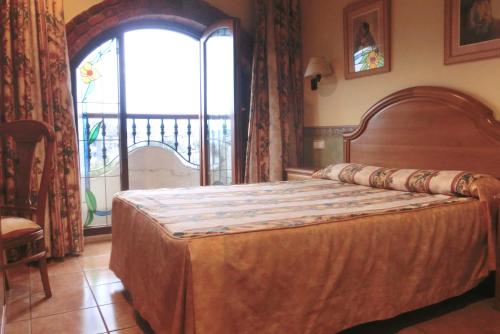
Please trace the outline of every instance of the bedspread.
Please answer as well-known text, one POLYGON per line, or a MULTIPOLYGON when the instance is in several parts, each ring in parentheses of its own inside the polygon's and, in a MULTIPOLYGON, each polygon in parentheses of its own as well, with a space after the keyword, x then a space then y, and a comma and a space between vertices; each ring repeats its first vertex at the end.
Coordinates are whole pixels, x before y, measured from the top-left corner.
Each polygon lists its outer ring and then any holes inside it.
POLYGON ((121 192, 118 199, 128 202, 163 226, 175 238, 188 238, 219 234, 224 234, 257 231, 267 229, 293 227, 334 221, 371 214, 394 212, 472 200, 473 198, 380 189, 335 181, 315 179, 301 181, 243 185, 168 189, 138 190, 121 192))
POLYGON ((491 223, 487 202, 476 199, 378 189, 326 180, 307 180, 271 184, 122 192, 113 200, 113 225, 111 267, 132 295, 134 306, 158 333, 333 333, 363 322, 387 318, 458 295, 473 287, 492 270, 493 256, 489 245, 491 223))

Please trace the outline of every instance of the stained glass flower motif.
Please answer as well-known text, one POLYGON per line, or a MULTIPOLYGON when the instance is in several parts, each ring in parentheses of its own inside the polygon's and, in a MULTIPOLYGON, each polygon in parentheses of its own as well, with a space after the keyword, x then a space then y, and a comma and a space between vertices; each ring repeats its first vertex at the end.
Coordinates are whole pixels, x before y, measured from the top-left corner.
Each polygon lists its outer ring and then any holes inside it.
POLYGON ((356 72, 362 71, 379 68, 384 66, 384 57, 382 53, 379 49, 371 47, 366 47, 361 50, 357 51, 354 55, 354 64, 356 72))
POLYGON ((383 59, 378 51, 372 51, 368 54, 367 59, 367 64, 370 69, 374 69, 380 67, 380 64, 381 62, 383 67, 383 59))
POLYGON ((96 80, 101 76, 93 64, 89 62, 87 62, 80 67, 80 73, 82 81, 86 84, 88 84, 96 80))

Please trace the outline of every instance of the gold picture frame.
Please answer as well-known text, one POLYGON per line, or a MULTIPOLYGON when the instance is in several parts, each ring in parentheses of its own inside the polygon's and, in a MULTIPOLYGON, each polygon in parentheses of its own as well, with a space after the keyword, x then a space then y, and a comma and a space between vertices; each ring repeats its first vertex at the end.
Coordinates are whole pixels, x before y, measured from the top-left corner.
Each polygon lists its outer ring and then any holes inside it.
POLYGON ((496 57, 500 57, 500 0, 445 0, 445 43, 444 64, 451 64, 496 57))
POLYGON ((391 69, 391 46, 390 25, 391 21, 390 10, 390 0, 362 0, 344 8, 344 54, 345 78, 350 79, 389 72, 391 69))

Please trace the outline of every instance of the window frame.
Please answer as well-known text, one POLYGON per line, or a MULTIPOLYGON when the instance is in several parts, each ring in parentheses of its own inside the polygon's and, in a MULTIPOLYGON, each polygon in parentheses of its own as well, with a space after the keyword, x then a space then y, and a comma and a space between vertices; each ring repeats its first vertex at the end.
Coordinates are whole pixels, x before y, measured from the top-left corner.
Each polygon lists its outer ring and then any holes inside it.
MULTIPOLYGON (((120 178, 121 190, 129 190, 128 152, 126 118, 127 116, 125 71, 124 38, 126 32, 142 29, 162 29, 180 33, 192 38, 200 43, 203 33, 187 25, 181 23, 168 21, 159 19, 148 19, 146 18, 118 25, 105 31, 93 38, 71 58, 70 63, 71 83, 75 125, 78 142, 80 138, 78 119, 78 107, 76 90, 78 77, 76 71, 81 62, 93 51, 105 42, 114 38, 117 40, 118 57, 119 93, 119 104, 120 106, 118 116, 119 121, 120 151, 120 178)), ((84 229, 84 235, 87 236, 111 233, 112 226, 99 226, 97 227, 88 227, 84 229)), ((202 168, 200 160, 200 174, 202 168)), ((78 155, 80 158, 80 151, 78 155)))

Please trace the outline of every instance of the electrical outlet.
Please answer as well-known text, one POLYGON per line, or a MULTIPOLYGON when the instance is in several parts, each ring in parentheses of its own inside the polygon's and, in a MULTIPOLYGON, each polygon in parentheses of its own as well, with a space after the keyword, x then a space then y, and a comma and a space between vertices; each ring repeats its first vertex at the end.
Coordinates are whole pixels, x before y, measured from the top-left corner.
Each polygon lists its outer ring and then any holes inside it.
POLYGON ((314 149, 323 150, 325 147, 325 141, 323 140, 314 140, 313 143, 313 147, 314 149))

